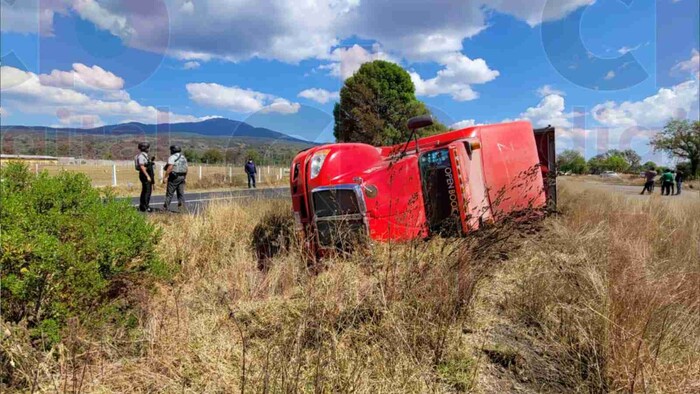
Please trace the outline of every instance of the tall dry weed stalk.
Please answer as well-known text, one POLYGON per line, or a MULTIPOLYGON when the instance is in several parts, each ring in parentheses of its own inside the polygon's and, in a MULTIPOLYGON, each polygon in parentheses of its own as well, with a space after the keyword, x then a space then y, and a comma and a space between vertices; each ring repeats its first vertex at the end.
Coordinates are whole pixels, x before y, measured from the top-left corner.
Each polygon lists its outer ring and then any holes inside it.
POLYGON ((560 220, 553 221, 546 241, 538 243, 527 252, 525 274, 518 291, 510 298, 508 305, 519 320, 532 328, 546 339, 542 342, 551 349, 544 356, 546 365, 558 366, 569 371, 559 375, 565 386, 579 391, 600 392, 610 391, 688 393, 700 390, 700 245, 700 202, 671 204, 656 197, 642 200, 631 200, 626 196, 587 190, 582 185, 570 184, 559 193, 563 215, 560 220))

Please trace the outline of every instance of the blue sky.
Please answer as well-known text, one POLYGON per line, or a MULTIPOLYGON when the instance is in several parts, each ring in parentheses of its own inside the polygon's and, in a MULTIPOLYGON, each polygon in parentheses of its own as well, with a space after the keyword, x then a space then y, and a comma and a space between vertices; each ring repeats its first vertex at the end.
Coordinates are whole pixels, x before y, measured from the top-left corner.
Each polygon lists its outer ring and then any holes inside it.
POLYGON ((66 127, 96 126, 133 120, 145 123, 191 121, 217 116, 243 120, 317 142, 332 140, 332 108, 344 80, 365 61, 384 59, 399 63, 410 72, 419 96, 445 124, 460 126, 528 118, 535 126, 554 125, 559 129, 559 148, 578 148, 588 156, 609 148, 634 148, 646 158, 655 159, 646 142, 670 117, 698 118, 699 0, 496 0, 443 0, 435 2, 374 0, 295 1, 289 0, 181 0, 127 1, 66 0, 20 1, 2 0, 2 73, 1 120, 4 125, 58 125, 66 127))

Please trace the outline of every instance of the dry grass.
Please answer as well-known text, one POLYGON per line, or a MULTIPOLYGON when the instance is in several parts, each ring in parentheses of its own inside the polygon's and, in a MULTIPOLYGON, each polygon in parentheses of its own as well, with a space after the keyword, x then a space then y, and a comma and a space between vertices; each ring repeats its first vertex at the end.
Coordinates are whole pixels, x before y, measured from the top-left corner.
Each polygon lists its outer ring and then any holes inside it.
POLYGON ((583 184, 567 183, 561 194, 562 216, 549 224, 546 237, 531 242, 507 269, 492 282, 503 293, 491 297, 492 304, 502 308, 504 318, 493 325, 489 340, 497 344, 511 344, 522 358, 522 370, 510 378, 520 382, 538 382, 536 391, 635 392, 687 393, 700 391, 700 234, 700 201, 692 201, 671 205, 656 196, 646 200, 631 200, 624 196, 589 190, 583 184))
POLYGON ((548 218, 540 228, 511 222, 460 241, 437 239, 427 242, 377 245, 348 259, 330 259, 321 270, 308 268, 299 250, 273 259, 269 271, 259 272, 250 238, 256 223, 268 212, 287 212, 287 201, 213 205, 200 216, 167 216, 155 218, 164 231, 160 254, 181 267, 177 277, 142 296, 140 319, 134 329, 105 333, 85 333, 75 326, 68 340, 49 354, 27 349, 19 335, 11 337, 15 359, 42 390, 74 392, 190 392, 194 393, 245 392, 505 392, 691 392, 700 390, 700 305, 700 204, 668 205, 655 198, 637 202, 587 189, 583 184, 569 184, 561 192, 561 216, 548 218))
MULTIPOLYGON (((191 189, 205 190, 226 187, 242 187, 247 186, 247 177, 241 165, 235 167, 208 165, 201 166, 203 176, 199 180, 199 164, 190 164, 187 186, 191 189)), ((51 175, 55 175, 63 171, 79 172, 88 176, 92 181, 93 186, 100 187, 111 187, 113 180, 113 169, 111 165, 68 165, 42 164, 37 167, 30 164, 30 171, 45 171, 51 175)), ((131 165, 117 165, 117 187, 112 188, 120 194, 138 195, 140 188, 140 183, 138 174, 131 165)), ((259 167, 258 183, 262 186, 272 186, 287 185, 289 173, 284 173, 280 167, 272 167, 263 166, 259 167)), ((160 185, 159 171, 160 167, 156 166, 157 185, 160 185)))

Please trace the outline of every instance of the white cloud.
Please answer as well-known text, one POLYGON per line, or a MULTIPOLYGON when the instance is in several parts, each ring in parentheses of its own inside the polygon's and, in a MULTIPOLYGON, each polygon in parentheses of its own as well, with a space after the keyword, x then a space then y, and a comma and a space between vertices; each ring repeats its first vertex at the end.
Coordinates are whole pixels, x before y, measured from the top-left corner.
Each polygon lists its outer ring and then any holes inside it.
POLYGON ((541 97, 545 97, 551 95, 565 96, 565 93, 562 91, 554 88, 550 85, 544 85, 537 90, 538 95, 541 97))
POLYGON ((561 128, 571 128, 573 123, 569 120, 575 115, 572 113, 565 113, 565 101, 563 97, 554 93, 543 98, 537 106, 526 109, 520 116, 523 119, 528 120, 536 127, 545 127, 549 125, 561 128))
POLYGON ((339 99, 339 91, 332 92, 324 89, 312 88, 301 91, 297 96, 300 97, 315 101, 321 104, 325 104, 330 101, 339 99))
POLYGON ((331 52, 330 57, 334 62, 322 65, 318 69, 328 70, 330 75, 338 77, 344 80, 350 77, 360 68, 362 64, 376 60, 384 60, 397 63, 397 61, 384 52, 378 44, 374 44, 370 51, 356 44, 347 48, 336 48, 331 52))
POLYGON ((691 53, 691 58, 685 61, 679 63, 673 67, 672 71, 681 72, 685 72, 689 73, 695 77, 696 79, 700 79, 700 53, 697 49, 693 49, 691 53))
POLYGON ((488 2, 487 6, 501 12, 507 13, 527 22, 532 27, 548 21, 560 20, 579 8, 593 4, 596 0, 557 0, 553 1, 547 0, 532 0, 528 1, 518 0, 494 0, 488 2))
POLYGON ((448 94, 454 99, 458 101, 466 101, 478 98, 478 94, 471 88, 471 84, 482 84, 491 81, 500 75, 499 71, 491 70, 483 59, 477 59, 473 60, 459 53, 454 53, 443 56, 439 62, 445 66, 440 70, 434 78, 424 80, 417 72, 410 72, 411 78, 416 88, 416 94, 420 96, 426 96, 431 97, 442 94, 448 94))
POLYGON ((123 15, 115 13, 111 10, 104 7, 95 0, 72 0, 72 7, 81 18, 91 22, 96 26, 101 29, 108 31, 128 43, 131 38, 136 32, 129 22, 127 15, 123 15))
POLYGON ((639 45, 632 47, 630 47, 624 46, 618 49, 617 52, 622 55, 625 55, 630 52, 635 51, 641 47, 642 46, 640 43, 639 45))
POLYGON ((297 113, 301 107, 299 103, 294 103, 282 98, 275 98, 271 102, 261 109, 261 113, 269 113, 292 114, 297 113))
POLYGON ((41 12, 28 6, 3 7, 3 11, 9 10, 10 17, 3 16, 3 30, 34 32, 36 28, 27 28, 20 20, 26 17, 37 19, 38 14, 47 21, 43 24, 50 30, 55 12, 73 12, 101 29, 121 38, 128 46, 154 51, 166 51, 171 55, 187 60, 201 60, 217 58, 228 61, 241 61, 256 57, 294 63, 307 59, 328 59, 332 50, 342 39, 355 36, 380 43, 387 52, 410 61, 431 61, 449 53, 461 51, 463 40, 474 36, 488 27, 488 14, 492 10, 508 13, 534 26, 544 21, 560 19, 579 8, 591 4, 594 0, 523 1, 519 0, 443 0, 437 8, 434 2, 409 1, 398 3, 392 0, 360 1, 356 0, 308 1, 280 0, 203 0, 195 2, 191 0, 165 0, 149 6, 144 2, 99 1, 95 0, 47 0, 41 2, 41 12), (221 32, 226 32, 225 40, 221 38, 221 32))
POLYGON ((299 103, 292 103, 286 100, 267 94, 247 89, 240 88, 236 86, 229 87, 214 83, 191 83, 186 85, 190 99, 203 106, 218 108, 239 113, 247 113, 260 111, 271 112, 276 112, 286 114, 297 112, 300 107, 299 103))
MULTIPOLYGON (((82 125, 86 122, 93 124, 102 124, 102 118, 109 118, 118 121, 138 121, 146 123, 155 123, 197 121, 203 119, 189 115, 183 115, 160 110, 152 106, 145 106, 130 98, 127 92, 122 90, 105 92, 92 90, 78 91, 76 87, 60 87, 43 84, 39 75, 3 65, 0 69, 0 85, 2 89, 3 107, 8 106, 24 113, 37 114, 55 115, 62 124, 82 125)), ((49 75, 62 76, 72 73, 56 70, 49 75)), ((56 81, 63 81, 59 77, 56 81)))
POLYGON ((610 70, 606 75, 604 78, 606 80, 611 80, 615 78, 616 74, 613 70, 610 70))
POLYGON ((595 106, 592 110, 593 117, 599 122, 607 126, 637 126, 652 127, 661 125, 673 117, 686 117, 692 110, 698 106, 698 92, 699 84, 697 79, 679 84, 670 88, 661 88, 657 94, 636 102, 628 101, 620 103, 610 101, 595 106))
POLYGON ((13 67, 3 66, 0 69, 0 84, 2 88, 3 99, 11 100, 16 99, 22 101, 33 102, 39 108, 46 105, 51 106, 58 106, 63 105, 67 106, 80 105, 87 103, 90 99, 86 94, 69 89, 58 87, 42 85, 39 78, 36 74, 30 72, 26 72, 13 67))
POLYGON ((119 90, 123 88, 124 84, 124 80, 112 73, 107 71, 96 65, 89 67, 83 64, 78 63, 74 63, 72 71, 66 71, 54 70, 49 74, 40 74, 39 78, 42 85, 47 86, 62 87, 82 89, 94 89, 119 90))
POLYGON ((5 1, 0 2, 0 6, 3 10, 0 13, 0 30, 22 33, 37 34, 44 36, 53 36, 53 18, 56 13, 65 13, 67 8, 65 3, 58 1, 45 2, 33 1, 16 1, 11 2, 5 1))
POLYGON ((180 10, 182 13, 189 14, 193 14, 194 12, 194 6, 193 2, 189 1, 185 1, 180 8, 180 10))
POLYGON ((9 112, 7 110, 0 106, 0 117, 5 117, 9 116, 9 112))
POLYGON ((196 61, 189 61, 185 63, 184 62, 183 69, 186 70, 191 70, 196 69, 200 67, 200 63, 196 61))
POLYGON ((456 130, 474 126, 476 125, 476 121, 473 119, 466 119, 468 120, 463 120, 455 123, 450 126, 450 128, 456 130))

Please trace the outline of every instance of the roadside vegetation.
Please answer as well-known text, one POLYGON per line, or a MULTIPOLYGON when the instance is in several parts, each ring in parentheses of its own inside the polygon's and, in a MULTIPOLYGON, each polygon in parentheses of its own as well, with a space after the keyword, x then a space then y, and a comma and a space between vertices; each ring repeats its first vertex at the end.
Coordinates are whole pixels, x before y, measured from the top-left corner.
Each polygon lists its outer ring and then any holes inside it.
MULTIPOLYGON (((700 203, 653 198, 637 201, 588 189, 585 184, 564 182, 560 190, 560 214, 535 222, 508 222, 464 239, 436 239, 407 244, 382 244, 309 267, 303 257, 304 249, 292 236, 277 239, 269 234, 294 233, 286 201, 258 201, 212 205, 202 216, 156 216, 149 223, 126 207, 111 203, 77 207, 48 205, 49 217, 19 243, 17 231, 8 231, 3 208, 3 314, 0 353, 3 392, 57 391, 78 393, 87 392, 356 392, 651 392, 684 393, 700 390, 700 217, 700 203), (11 314, 26 297, 6 287, 9 277, 28 278, 22 268, 36 270, 59 284, 71 280, 89 288, 84 291, 53 291, 51 307, 43 306, 39 318, 11 314), (261 251, 253 239, 266 239, 281 253, 258 265, 261 251), (56 331, 36 330, 51 310, 56 319, 56 331), (55 236, 54 247, 26 246, 55 236), (106 223, 90 222, 83 211, 95 214, 106 223), (55 223, 63 223, 60 232, 46 235, 55 223), (65 275, 80 268, 91 275, 65 275), (88 247, 92 239, 103 239, 99 246, 88 247)), ((86 201, 100 200, 81 177, 29 178, 24 175, 3 183, 3 200, 9 184, 19 184, 25 207, 41 206, 43 183, 62 190, 77 190, 86 201)), ((64 200, 78 202, 68 194, 64 200)))

